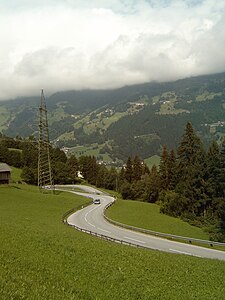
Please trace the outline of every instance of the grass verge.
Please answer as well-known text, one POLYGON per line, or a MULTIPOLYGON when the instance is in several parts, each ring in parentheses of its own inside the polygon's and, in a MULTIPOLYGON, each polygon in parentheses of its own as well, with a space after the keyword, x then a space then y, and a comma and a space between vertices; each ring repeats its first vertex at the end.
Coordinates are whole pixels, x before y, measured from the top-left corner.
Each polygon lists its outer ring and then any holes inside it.
POLYGON ((159 213, 159 206, 155 204, 146 203, 137 201, 127 200, 118 200, 115 204, 108 209, 106 215, 110 218, 116 221, 137 227, 165 233, 201 239, 209 239, 208 235, 201 229, 197 227, 191 225, 177 218, 175 218, 159 213))

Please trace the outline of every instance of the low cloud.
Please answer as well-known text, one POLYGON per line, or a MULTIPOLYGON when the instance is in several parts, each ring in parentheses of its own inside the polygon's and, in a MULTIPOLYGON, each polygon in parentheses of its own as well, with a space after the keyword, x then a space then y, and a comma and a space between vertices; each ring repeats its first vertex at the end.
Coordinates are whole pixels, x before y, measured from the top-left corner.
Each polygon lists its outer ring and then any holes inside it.
POLYGON ((210 0, 202 1, 124 1, 108 1, 106 6, 103 1, 56 1, 53 7, 53 1, 38 2, 32 7, 28 5, 29 1, 21 1, 21 6, 16 10, 11 9, 9 2, 7 7, 1 7, 4 13, 0 21, 0 36, 2 43, 0 58, 0 76, 1 84, 0 99, 2 100, 24 95, 37 95, 42 87, 49 94, 59 90, 94 88, 112 88, 130 84, 152 81, 167 81, 196 75, 213 73, 225 71, 225 2, 216 3, 210 0))

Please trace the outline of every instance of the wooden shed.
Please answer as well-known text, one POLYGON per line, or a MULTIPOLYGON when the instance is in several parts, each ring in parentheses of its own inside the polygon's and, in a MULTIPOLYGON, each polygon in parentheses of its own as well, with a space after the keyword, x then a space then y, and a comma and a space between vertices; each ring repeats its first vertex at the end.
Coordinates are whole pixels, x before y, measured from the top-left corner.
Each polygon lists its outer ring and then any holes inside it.
POLYGON ((11 177, 11 168, 5 163, 0 163, 0 184, 9 184, 11 177))

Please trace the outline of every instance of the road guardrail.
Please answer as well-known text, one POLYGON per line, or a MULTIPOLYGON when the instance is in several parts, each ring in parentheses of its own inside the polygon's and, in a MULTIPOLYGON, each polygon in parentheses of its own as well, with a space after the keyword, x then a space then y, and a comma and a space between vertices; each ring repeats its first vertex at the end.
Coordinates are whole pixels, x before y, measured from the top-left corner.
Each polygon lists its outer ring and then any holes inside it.
MULTIPOLYGON (((202 244, 206 244, 212 247, 215 245, 216 246, 221 246, 225 247, 225 243, 206 240, 199 239, 195 238, 187 237, 176 235, 164 233, 146 229, 140 228, 122 223, 115 221, 111 219, 105 215, 106 211, 109 207, 115 203, 116 198, 114 196, 114 200, 104 207, 103 215, 106 220, 112 224, 117 226, 146 234, 155 236, 169 239, 174 240, 189 242, 190 244, 195 243, 202 244)), ((85 207, 93 203, 91 202, 93 201, 86 203, 76 208, 74 208, 66 212, 62 217, 62 219, 63 223, 75 228, 76 229, 80 231, 85 232, 103 239, 112 241, 127 245, 139 247, 148 249, 149 248, 139 245, 137 245, 131 242, 124 241, 117 239, 104 235, 85 229, 79 227, 75 225, 72 225, 67 222, 67 217, 76 211, 85 207)))
POLYGON ((149 249, 149 248, 146 247, 141 245, 138 245, 134 243, 118 239, 112 237, 97 233, 87 229, 82 228, 78 226, 70 224, 67 221, 67 217, 72 213, 78 210, 79 209, 71 209, 71 210, 65 213, 62 217, 62 222, 68 226, 72 227, 79 231, 84 232, 102 239, 109 241, 111 241, 122 244, 123 245, 133 246, 133 247, 149 249))
POLYGON ((113 202, 109 203, 104 209, 103 215, 106 220, 112 224, 117 226, 135 231, 147 234, 165 238, 185 241, 190 243, 190 244, 194 243, 207 244, 213 247, 213 245, 222 246, 224 246, 225 248, 225 243, 212 241, 199 239, 195 238, 187 237, 176 235, 158 232, 146 229, 136 227, 118 222, 113 220, 109 218, 105 215, 106 210, 113 204, 114 204, 114 200, 113 202))

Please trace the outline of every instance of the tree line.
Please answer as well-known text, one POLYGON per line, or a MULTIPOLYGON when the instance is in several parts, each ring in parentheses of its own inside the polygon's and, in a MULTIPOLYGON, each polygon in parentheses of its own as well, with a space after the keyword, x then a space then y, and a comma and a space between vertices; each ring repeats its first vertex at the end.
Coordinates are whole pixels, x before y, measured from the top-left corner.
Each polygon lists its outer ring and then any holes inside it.
POLYGON ((149 172, 146 170, 139 179, 134 176, 138 173, 133 164, 130 163, 130 159, 128 159, 125 169, 120 171, 124 173, 122 183, 119 188, 123 198, 136 199, 159 204, 161 212, 175 217, 179 217, 191 223, 205 228, 212 239, 225 241, 225 138, 220 146, 214 141, 209 145, 208 149, 205 149, 201 140, 195 132, 191 123, 187 123, 185 130, 180 140, 177 150, 169 150, 164 146, 161 154, 159 167, 153 166, 149 172))
POLYGON ((203 227, 209 234, 210 238, 216 240, 225 241, 225 138, 220 146, 214 141, 206 148, 189 121, 180 140, 177 149, 167 149, 166 145, 162 149, 159 167, 153 166, 150 170, 138 156, 128 157, 125 165, 118 171, 114 168, 108 169, 103 165, 99 165, 94 157, 83 157, 79 159, 82 174, 87 181, 99 187, 115 190, 121 193, 123 199, 130 199, 143 201, 153 203, 157 203, 160 207, 160 212, 170 215, 174 217, 178 217, 195 225, 203 227))
MULTIPOLYGON (((113 167, 109 169, 104 165, 100 165, 95 156, 81 156, 78 158, 72 154, 69 158, 62 150, 50 146, 50 152, 51 166, 54 184, 64 184, 77 183, 81 181, 78 177, 78 171, 88 183, 109 189, 116 189, 116 183, 118 175, 117 169, 113 167)), ((25 138, 18 137, 14 138, 8 137, 0 134, 0 162, 4 162, 12 166, 23 169, 21 176, 23 181, 29 184, 37 185, 38 179, 38 142, 33 137, 25 138)))
MULTIPOLYGON (((211 238, 215 240, 225 241, 225 138, 220 147, 216 142, 212 142, 206 150, 203 143, 194 130, 191 123, 187 123, 185 130, 179 142, 179 146, 175 149, 170 150, 165 146, 163 147, 160 159, 160 163, 158 167, 154 166, 150 170, 138 156, 129 157, 124 165, 119 171, 114 167, 108 168, 103 164, 99 164, 95 156, 81 156, 78 158, 73 155, 68 157, 58 148, 50 148, 51 163, 54 181, 55 184, 61 184, 76 183, 80 182, 77 172, 81 173, 85 181, 98 187, 119 191, 124 199, 131 199, 160 204, 160 212, 176 217, 179 217, 195 225, 204 227, 209 233, 211 238)), ((0 136, 0 161, 5 162, 16 167, 22 168, 22 179, 29 184, 37 184, 37 166, 38 152, 37 143, 33 138, 25 139, 13 139, 0 136), (15 151, 17 149, 21 151, 15 151)))

